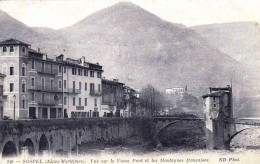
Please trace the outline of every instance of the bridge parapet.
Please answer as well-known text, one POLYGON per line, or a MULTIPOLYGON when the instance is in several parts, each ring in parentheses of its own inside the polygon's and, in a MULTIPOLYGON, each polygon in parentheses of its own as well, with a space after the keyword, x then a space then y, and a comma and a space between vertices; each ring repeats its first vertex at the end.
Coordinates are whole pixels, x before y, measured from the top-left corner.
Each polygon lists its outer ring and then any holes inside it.
POLYGON ((146 125, 145 121, 137 118, 90 118, 88 119, 64 119, 42 120, 28 120, 6 121, 0 121, 0 153, 6 154, 9 150, 5 151, 5 147, 7 143, 12 145, 18 154, 24 149, 28 149, 28 143, 30 143, 30 150, 36 153, 48 150, 54 153, 62 150, 68 153, 76 150, 78 146, 84 143, 101 141, 108 142, 119 139, 127 138, 132 137, 136 137, 136 140, 142 142, 141 134, 143 130, 143 124, 146 125))

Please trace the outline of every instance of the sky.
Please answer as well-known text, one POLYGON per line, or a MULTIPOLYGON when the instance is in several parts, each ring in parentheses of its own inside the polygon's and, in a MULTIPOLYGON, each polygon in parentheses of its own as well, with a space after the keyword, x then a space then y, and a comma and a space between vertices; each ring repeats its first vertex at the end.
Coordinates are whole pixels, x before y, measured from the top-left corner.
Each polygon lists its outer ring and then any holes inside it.
MULTIPOLYGON (((189 26, 218 23, 245 21, 255 21, 260 22, 260 0, 127 0, 143 8, 169 22, 180 23, 189 26)), ((13 17, 31 27, 47 27, 55 29, 58 29, 72 25, 83 19, 89 15, 97 11, 110 6, 124 0, 18 0, 2 1, 0 0, 0 9, 6 12, 13 17)))

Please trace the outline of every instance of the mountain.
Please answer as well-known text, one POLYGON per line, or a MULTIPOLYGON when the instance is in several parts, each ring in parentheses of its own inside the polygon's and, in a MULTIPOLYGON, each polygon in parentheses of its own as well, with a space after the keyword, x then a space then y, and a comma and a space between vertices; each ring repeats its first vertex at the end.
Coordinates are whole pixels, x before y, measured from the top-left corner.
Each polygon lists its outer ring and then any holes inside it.
POLYGON ((224 86, 230 83, 231 77, 234 81, 239 82, 239 76, 241 73, 240 64, 236 61, 216 48, 211 46, 205 38, 201 36, 193 30, 182 25, 172 23, 165 21, 151 13, 131 3, 126 2, 122 2, 107 8, 106 8, 87 17, 74 25, 58 30, 54 30, 46 28, 31 28, 4 14, 4 20, 6 25, 2 27, 0 19, 0 30, 4 30, 0 39, 11 37, 26 41, 41 48, 45 52, 51 55, 65 54, 65 56, 74 58, 84 56, 91 62, 98 62, 104 66, 104 76, 114 78, 118 78, 123 82, 136 88, 140 88, 147 84, 152 84, 162 90, 171 87, 183 87, 187 84, 190 91, 199 96, 207 91, 208 86, 224 86), (19 34, 21 30, 23 34, 19 34))
POLYGON ((131 3, 123 2, 102 10, 91 15, 72 26, 59 30, 66 38, 74 44, 73 49, 67 50, 68 53, 89 56, 90 60, 99 61, 104 67, 106 76, 117 77, 127 83, 136 87, 145 84, 150 83, 162 88, 177 86, 184 86, 187 84, 189 87, 198 90, 207 88, 208 86, 223 85, 229 84, 231 77, 235 76, 234 73, 239 65, 239 63, 211 46, 204 38, 192 30, 182 25, 167 22, 143 9, 131 3))
POLYGON ((243 67, 247 69, 243 77, 246 81, 248 90, 252 90, 256 91, 259 96, 260 90, 260 83, 259 85, 260 76, 259 71, 260 73, 260 28, 259 23, 255 22, 235 22, 231 23, 227 23, 206 25, 190 27, 195 31, 205 38, 209 43, 224 53, 229 55, 238 61, 240 61, 243 67))
POLYGON ((233 23, 226 23, 206 25, 195 26, 191 28, 201 35, 206 38, 209 43, 214 46, 218 49, 234 58, 235 59, 239 61, 243 61, 243 59, 256 54, 259 54, 260 50, 260 28, 259 23, 255 22, 235 22, 233 23))

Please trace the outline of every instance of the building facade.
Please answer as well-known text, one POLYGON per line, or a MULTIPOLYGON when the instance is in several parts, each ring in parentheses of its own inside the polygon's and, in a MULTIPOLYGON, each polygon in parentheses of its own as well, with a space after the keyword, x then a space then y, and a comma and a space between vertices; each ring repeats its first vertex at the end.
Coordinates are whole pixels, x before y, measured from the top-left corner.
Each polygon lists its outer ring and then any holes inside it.
POLYGON ((118 79, 116 79, 110 80, 102 78, 102 114, 101 116, 105 117, 109 117, 118 116, 116 117, 122 116, 122 114, 124 110, 124 87, 123 89, 124 83, 119 82, 118 79))
POLYGON ((0 42, 0 72, 6 75, 3 88, 4 92, 3 94, 7 95, 7 101, 5 101, 3 106, 4 108, 3 115, 4 115, 13 119, 36 118, 42 119, 76 117, 98 117, 101 109, 101 89, 102 66, 86 62, 84 56, 80 59, 76 60, 68 58, 65 60, 63 55, 52 58, 48 58, 47 54, 31 49, 29 44, 14 39, 11 39, 0 42))
POLYGON ((3 87, 4 85, 4 81, 5 75, 0 73, 0 120, 4 119, 3 118, 3 114, 4 108, 3 110, 4 104, 5 99, 6 101, 6 96, 2 93, 4 93, 3 87))
POLYGON ((139 106, 140 103, 139 98, 135 95, 139 95, 137 91, 136 92, 133 88, 126 86, 124 86, 124 103, 125 109, 122 114, 124 118, 125 117, 133 117, 139 115, 137 116, 144 115, 146 114, 143 109, 142 111, 140 108, 140 104, 139 106))
POLYGON ((27 93, 28 97, 28 103, 26 103, 24 108, 28 108, 28 114, 24 117, 28 117, 32 119, 38 118, 40 119, 59 118, 63 118, 63 104, 62 99, 63 95, 62 88, 62 81, 63 77, 62 70, 62 63, 57 62, 55 59, 48 58, 47 55, 35 50, 29 49, 28 60, 26 64, 26 68, 27 84, 23 90, 27 93))
POLYGON ((102 67, 98 63, 96 64, 89 63, 85 61, 85 57, 79 58, 81 59, 75 60, 68 57, 65 61, 63 55, 59 55, 56 60, 63 63, 63 95, 64 109, 65 117, 77 118, 94 117, 100 117, 101 109, 101 101, 102 101, 101 97, 102 87, 101 83, 102 71, 103 73, 102 67))

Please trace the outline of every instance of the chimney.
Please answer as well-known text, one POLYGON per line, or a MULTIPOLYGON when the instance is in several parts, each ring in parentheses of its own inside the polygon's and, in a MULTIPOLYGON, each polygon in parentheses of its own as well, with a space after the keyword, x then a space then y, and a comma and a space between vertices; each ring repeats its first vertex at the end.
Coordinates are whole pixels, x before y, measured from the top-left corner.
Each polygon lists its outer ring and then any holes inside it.
POLYGON ((81 65, 84 66, 85 60, 85 56, 82 56, 81 61, 81 65))
POLYGON ((47 54, 43 54, 43 60, 46 60, 47 58, 47 54))
POLYGON ((96 63, 96 65, 99 65, 99 63, 96 63))
POLYGON ((59 61, 63 61, 64 57, 64 56, 65 55, 61 54, 55 58, 57 59, 55 60, 59 61))
POLYGON ((113 79, 114 82, 118 82, 118 79, 113 79))
POLYGON ((40 48, 38 46, 38 52, 40 52, 40 48))

